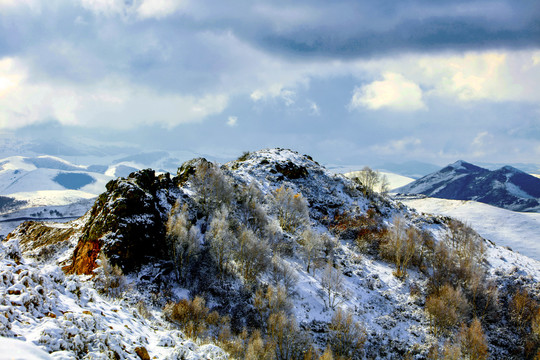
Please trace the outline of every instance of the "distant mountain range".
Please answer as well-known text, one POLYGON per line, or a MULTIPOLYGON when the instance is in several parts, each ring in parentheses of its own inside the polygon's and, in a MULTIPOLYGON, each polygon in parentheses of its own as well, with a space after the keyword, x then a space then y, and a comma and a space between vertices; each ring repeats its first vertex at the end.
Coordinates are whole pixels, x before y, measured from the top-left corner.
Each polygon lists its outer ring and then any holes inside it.
POLYGON ((430 197, 459 200, 472 200, 515 211, 540 212, 540 179, 526 173, 511 166, 504 166, 496 170, 489 170, 460 160, 441 169, 395 190, 400 193, 415 194, 423 194, 430 197))

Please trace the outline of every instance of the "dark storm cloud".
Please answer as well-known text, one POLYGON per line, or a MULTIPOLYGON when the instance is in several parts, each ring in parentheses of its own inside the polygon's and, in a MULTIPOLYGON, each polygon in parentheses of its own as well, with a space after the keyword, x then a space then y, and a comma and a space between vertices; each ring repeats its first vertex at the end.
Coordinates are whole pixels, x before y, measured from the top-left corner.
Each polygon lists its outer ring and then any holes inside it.
POLYGON ((0 13, 0 56, 24 55, 37 63, 32 67, 44 75, 69 78, 78 81, 90 81, 112 73, 125 73, 142 82, 153 82, 157 87, 196 90, 214 81, 233 60, 206 43, 201 34, 231 31, 237 37, 265 51, 290 56, 346 58, 374 57, 399 52, 536 47, 540 46, 540 2, 534 0, 524 1, 349 1, 247 1, 199 1, 159 19, 141 19, 133 10, 136 2, 125 2, 125 14, 96 14, 74 2, 55 1, 41 4, 38 14, 22 10, 0 13))
POLYGON ((303 56, 324 56, 342 58, 373 56, 402 51, 432 51, 452 49, 524 48, 540 46, 540 3, 536 1, 369 1, 299 1, 295 2, 273 1, 244 7, 242 11, 246 16, 239 16, 235 12, 239 10, 228 3, 219 17, 204 18, 210 26, 220 25, 232 28, 238 36, 264 49, 303 56))

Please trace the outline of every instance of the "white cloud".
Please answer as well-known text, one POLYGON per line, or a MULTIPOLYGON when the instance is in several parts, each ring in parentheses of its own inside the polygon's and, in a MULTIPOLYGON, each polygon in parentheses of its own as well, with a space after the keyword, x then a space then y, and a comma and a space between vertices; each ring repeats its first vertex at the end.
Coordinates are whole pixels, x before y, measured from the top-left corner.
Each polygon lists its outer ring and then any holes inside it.
POLYGON ((14 10, 23 9, 30 9, 31 11, 39 13, 41 10, 41 5, 39 0, 0 0, 0 9, 5 10, 14 10))
POLYGON ((233 127, 237 126, 238 122, 238 118, 235 116, 229 116, 226 123, 229 127, 233 127))
POLYGON ((424 109, 425 105, 422 100, 422 91, 418 85, 402 76, 401 74, 392 72, 387 72, 383 74, 384 80, 374 82, 355 89, 350 104, 351 109, 362 107, 374 110, 385 108, 401 111, 414 111, 424 109))
POLYGON ((372 151, 377 154, 384 155, 392 155, 401 154, 405 152, 409 154, 419 151, 422 152, 420 148, 422 142, 420 139, 412 137, 406 137, 401 139, 396 140, 392 140, 382 145, 375 145, 371 147, 372 151))
POLYGON ((471 144, 471 153, 468 155, 473 158, 480 158, 494 152, 497 147, 493 146, 493 142, 494 136, 487 131, 482 131, 477 134, 473 140, 471 144))
POLYGON ((184 7, 188 5, 188 0, 144 0, 137 9, 137 13, 140 18, 161 18, 172 14, 184 7))
POLYGON ((95 13, 105 15, 114 15, 121 14, 125 12, 130 8, 127 3, 123 0, 80 0, 83 7, 95 13))
POLYGON ((313 101, 309 100, 308 99, 309 108, 311 115, 319 116, 321 113, 320 114, 320 109, 317 103, 313 101))
POLYGON ((183 123, 200 121, 210 115, 221 113, 228 106, 228 95, 215 93, 197 97, 173 94, 162 94, 151 89, 119 79, 104 79, 91 86, 32 82, 28 80, 28 74, 22 62, 15 58, 5 58, 0 60, 0 128, 16 128, 53 118, 64 124, 74 124, 86 126, 102 126, 118 128, 126 128, 144 124, 159 124, 170 127, 183 123))
POLYGON ((540 82, 540 50, 530 50, 512 51, 503 51, 469 52, 462 54, 424 55, 412 54, 398 57, 378 59, 375 61, 355 63, 354 70, 358 77, 366 74, 398 73, 413 83, 418 84, 424 89, 423 98, 443 98, 456 100, 463 103, 482 100, 495 102, 516 101, 536 102, 540 101, 540 92, 537 87, 540 82))

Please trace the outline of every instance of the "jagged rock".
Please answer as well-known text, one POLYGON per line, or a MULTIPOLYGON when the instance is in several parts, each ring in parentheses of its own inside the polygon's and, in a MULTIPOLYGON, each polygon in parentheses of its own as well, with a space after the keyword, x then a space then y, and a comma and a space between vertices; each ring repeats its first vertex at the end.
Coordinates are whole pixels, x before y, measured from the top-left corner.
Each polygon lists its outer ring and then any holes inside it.
POLYGON ((162 257, 164 249, 166 214, 177 199, 175 182, 168 174, 156 176, 154 170, 142 170, 131 174, 127 179, 119 178, 108 183, 106 192, 99 196, 90 212, 88 221, 84 226, 82 234, 73 254, 71 263, 64 268, 67 273, 84 274, 91 274, 93 269, 97 267, 96 261, 101 251, 110 259, 111 264, 120 266, 124 272, 129 272, 139 267, 150 257, 162 257))

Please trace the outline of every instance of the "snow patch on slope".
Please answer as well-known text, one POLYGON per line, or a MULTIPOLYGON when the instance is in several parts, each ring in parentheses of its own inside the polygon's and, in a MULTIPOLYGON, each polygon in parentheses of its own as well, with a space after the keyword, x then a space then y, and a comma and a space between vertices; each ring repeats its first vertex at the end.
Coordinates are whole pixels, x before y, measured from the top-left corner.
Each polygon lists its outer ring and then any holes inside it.
POLYGON ((540 262, 540 215, 539 213, 525 213, 512 211, 473 201, 452 200, 433 198, 425 198, 421 199, 403 200, 403 203, 422 212, 450 216, 469 224, 483 237, 492 241, 499 245, 507 246, 540 262))

